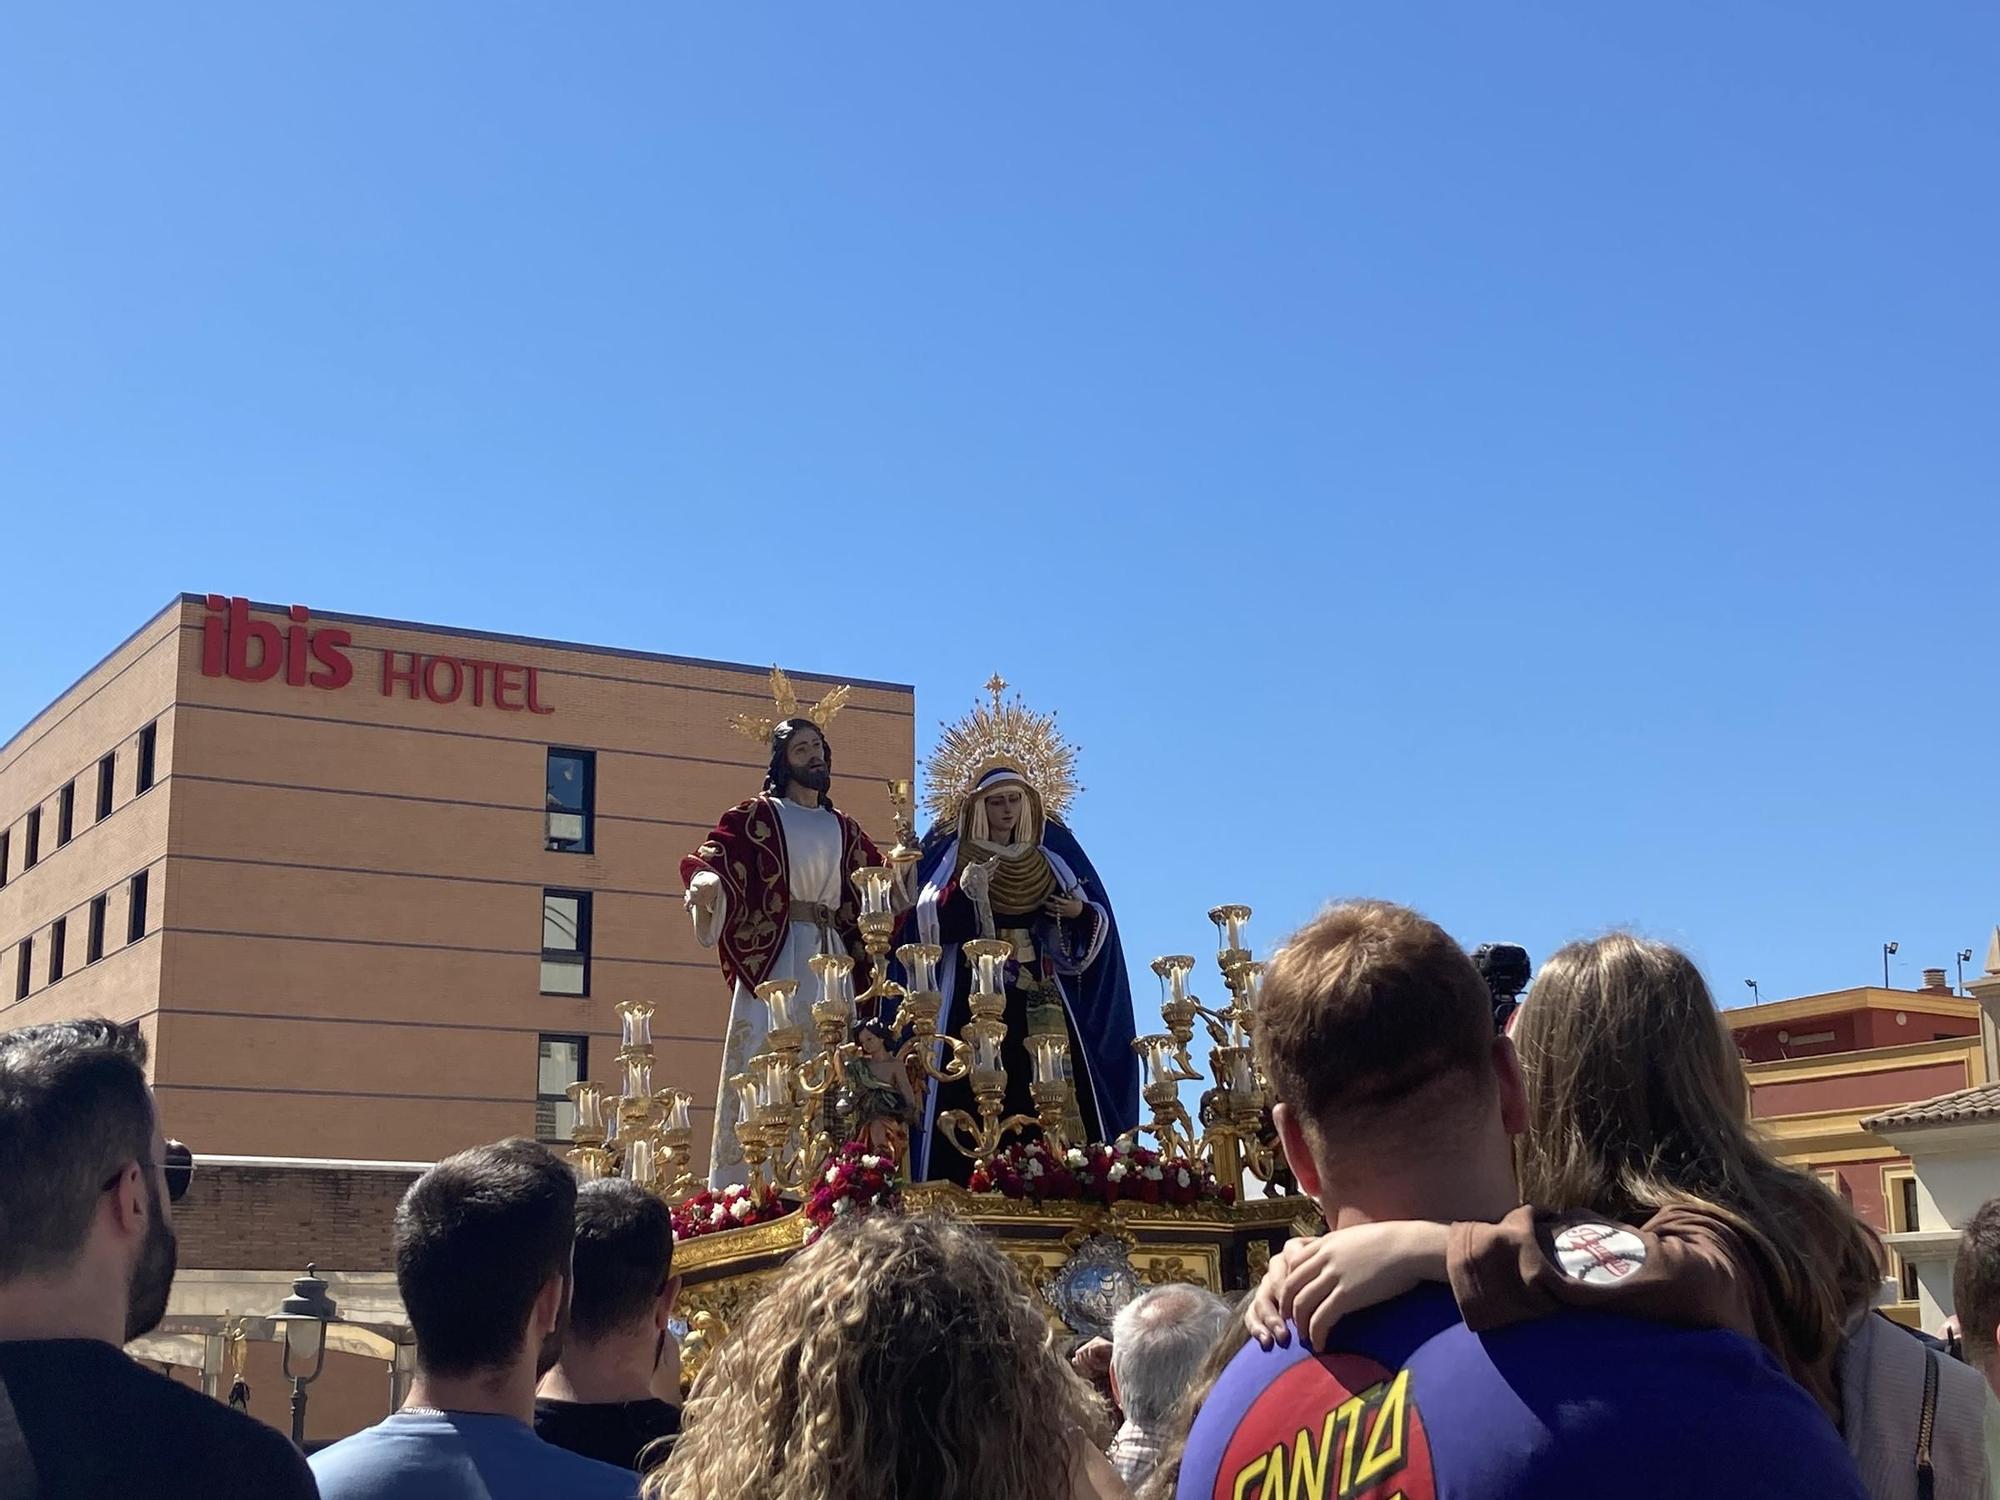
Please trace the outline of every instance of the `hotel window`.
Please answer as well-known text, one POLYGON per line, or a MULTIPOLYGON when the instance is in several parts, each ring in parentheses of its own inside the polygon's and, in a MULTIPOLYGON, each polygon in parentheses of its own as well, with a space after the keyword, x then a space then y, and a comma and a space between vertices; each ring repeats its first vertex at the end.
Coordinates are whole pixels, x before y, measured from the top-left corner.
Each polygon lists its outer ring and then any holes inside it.
POLYGON ((54 984, 64 977, 66 925, 66 918, 57 918, 52 925, 49 960, 48 983, 54 984))
POLYGON ((141 870, 130 878, 127 943, 139 941, 146 934, 149 871, 141 870))
POLYGON ((22 940, 17 953, 16 1000, 25 999, 30 992, 33 942, 31 937, 27 937, 22 940))
POLYGON ((59 793, 56 844, 58 848, 67 844, 73 836, 74 825, 75 785, 73 781, 65 784, 59 793))
POLYGON ((42 809, 38 806, 29 812, 26 825, 23 870, 32 869, 38 862, 40 854, 39 848, 42 818, 42 809))
POLYGON ((536 1136, 541 1141, 567 1143, 571 1138, 575 1124, 575 1106, 567 1094, 568 1087, 586 1077, 588 1039, 581 1035, 544 1035, 539 1038, 538 1080, 536 1104, 536 1136))
POLYGON ((90 902, 87 933, 86 965, 97 962, 103 957, 107 902, 107 895, 100 894, 90 902))
POLYGON ((136 784, 135 795, 144 793, 153 786, 155 777, 155 761, 157 738, 157 723, 144 726, 139 735, 136 784))
POLYGON ((100 760, 97 767, 96 820, 101 821, 110 815, 113 804, 116 755, 114 751, 100 760))
POLYGON ((549 851, 586 854, 592 852, 594 813, 594 752, 551 748, 547 757, 546 788, 546 847, 549 851))
POLYGON ((591 899, 586 892, 546 890, 544 894, 543 938, 539 988, 543 994, 578 996, 588 995, 591 899))

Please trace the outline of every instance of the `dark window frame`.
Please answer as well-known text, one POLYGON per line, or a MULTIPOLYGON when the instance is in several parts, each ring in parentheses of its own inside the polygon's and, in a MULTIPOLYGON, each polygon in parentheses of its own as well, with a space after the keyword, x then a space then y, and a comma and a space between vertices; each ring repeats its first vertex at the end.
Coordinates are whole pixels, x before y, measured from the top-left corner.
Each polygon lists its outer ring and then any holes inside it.
POLYGON ((74 837, 75 807, 75 783, 73 778, 63 786, 58 795, 58 811, 56 837, 56 849, 65 846, 74 837))
POLYGON ((102 959, 105 949, 105 935, 108 895, 101 893, 93 898, 89 906, 85 961, 86 967, 102 959))
POLYGON ((115 788, 116 750, 100 758, 98 765, 98 780, 95 818, 99 823, 108 817, 114 808, 115 788))
POLYGON ((549 1096, 541 1091, 540 1071, 543 1045, 552 1042, 576 1043, 578 1049, 577 1082, 588 1079, 590 1036, 584 1033, 538 1033, 537 1060, 537 1086, 535 1096, 537 1119, 536 1139, 545 1143, 556 1142, 567 1144, 567 1138, 557 1135, 543 1135, 540 1126, 541 1107, 545 1103, 570 1103, 567 1094, 549 1096))
POLYGON ((141 795, 151 789, 156 780, 157 720, 143 727, 138 736, 138 752, 135 779, 135 795, 141 795))
POLYGON ((553 762, 559 757, 575 758, 582 767, 581 814, 570 809, 548 804, 545 815, 545 847, 548 852, 585 855, 594 854, 596 751, 577 748, 553 746, 548 749, 545 761, 545 803, 553 762), (582 816, 582 838, 578 841, 558 840, 549 827, 549 820, 559 812, 582 816))
POLYGON ((23 937, 17 951, 16 1002, 25 999, 32 993, 32 970, 33 934, 23 937))
MULTIPOLYGON (((582 967, 581 988, 575 991, 542 989, 540 993, 565 998, 589 998, 591 978, 591 949, 594 920, 592 892, 584 890, 551 887, 543 890, 543 910, 541 916, 545 939, 541 952, 541 962, 569 963, 580 960, 582 967), (551 898, 569 898, 577 901, 577 924, 576 945, 574 949, 549 948, 546 943, 547 901, 551 898)), ((540 984, 540 974, 538 969, 538 988, 540 984)))
POLYGON ((10 878, 11 829, 0 829, 0 887, 4 887, 10 878))
POLYGON ((26 822, 23 873, 32 869, 39 863, 42 821, 42 808, 38 805, 29 811, 26 822))
POLYGON ((149 897, 149 870, 141 869, 128 879, 128 909, 127 944, 137 942, 146 935, 147 906, 149 897))
POLYGON ((67 915, 54 919, 50 929, 50 942, 48 964, 48 983, 53 986, 64 977, 66 970, 66 927, 67 915))

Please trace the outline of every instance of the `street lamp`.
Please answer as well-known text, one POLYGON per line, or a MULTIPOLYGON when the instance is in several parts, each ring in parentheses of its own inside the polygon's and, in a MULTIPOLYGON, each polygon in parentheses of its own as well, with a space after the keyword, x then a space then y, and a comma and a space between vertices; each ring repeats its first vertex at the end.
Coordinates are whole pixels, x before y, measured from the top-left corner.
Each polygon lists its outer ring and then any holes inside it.
POLYGON ((282 1325, 284 1346, 282 1370, 285 1377, 292 1382, 291 1415, 293 1444, 303 1452, 305 1441, 306 1386, 318 1378, 324 1366, 327 1323, 338 1319, 336 1304, 327 1294, 328 1283, 316 1276, 316 1265, 309 1263, 306 1275, 292 1281, 292 1295, 284 1300, 272 1320, 282 1325))
POLYGON ((1753 998, 1753 1004, 1760 1003, 1761 999, 1758 982, 1755 978, 1745 978, 1743 982, 1751 991, 1753 998))
POLYGON ((1899 942, 1891 941, 1883 944, 1883 957, 1884 989, 1890 988, 1889 959, 1899 951, 1899 942))
POLYGON ((1963 977, 1963 964, 1972 959, 1973 955, 1971 948, 1967 948, 1958 951, 1956 955, 1957 965, 1957 987, 1959 995, 1963 996, 1965 992, 1963 977))

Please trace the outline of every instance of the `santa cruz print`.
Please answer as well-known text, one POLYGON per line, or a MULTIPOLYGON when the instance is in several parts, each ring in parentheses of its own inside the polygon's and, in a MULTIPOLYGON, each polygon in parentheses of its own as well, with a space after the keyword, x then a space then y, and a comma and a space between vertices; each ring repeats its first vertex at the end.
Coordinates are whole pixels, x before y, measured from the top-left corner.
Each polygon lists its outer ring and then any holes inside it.
POLYGON ((1229 1441, 1217 1477, 1214 1500, 1434 1500, 1436 1491, 1428 1437, 1411 1391, 1408 1370, 1392 1375, 1373 1360, 1350 1354, 1330 1354, 1296 1364, 1268 1386, 1246 1412, 1229 1441))

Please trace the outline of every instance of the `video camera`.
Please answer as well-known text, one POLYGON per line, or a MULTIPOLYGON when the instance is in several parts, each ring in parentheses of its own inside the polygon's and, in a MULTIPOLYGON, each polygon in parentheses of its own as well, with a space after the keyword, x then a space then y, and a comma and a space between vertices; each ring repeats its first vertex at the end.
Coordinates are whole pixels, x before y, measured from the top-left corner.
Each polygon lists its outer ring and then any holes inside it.
POLYGON ((1530 960, 1524 948, 1512 943, 1486 943, 1478 946, 1471 954, 1472 961, 1489 989, 1496 1034, 1504 1033, 1508 1022, 1518 1007, 1522 991, 1527 987, 1531 973, 1530 960))

